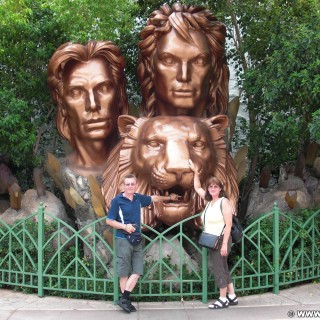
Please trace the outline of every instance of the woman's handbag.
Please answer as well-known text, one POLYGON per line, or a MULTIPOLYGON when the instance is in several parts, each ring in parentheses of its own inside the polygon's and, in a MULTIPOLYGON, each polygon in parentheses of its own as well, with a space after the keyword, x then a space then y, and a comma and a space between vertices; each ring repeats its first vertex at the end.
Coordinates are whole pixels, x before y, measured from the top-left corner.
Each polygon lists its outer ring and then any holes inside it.
POLYGON ((240 242, 243 236, 243 228, 240 223, 238 219, 235 215, 233 215, 232 222, 231 234, 232 240, 235 243, 240 242))
MULTIPOLYGON (((216 235, 204 232, 204 230, 200 235, 200 236, 198 240, 199 245, 210 249, 218 249, 223 240, 223 232, 224 228, 223 228, 220 235, 216 235)), ((205 209, 203 221, 203 225, 205 225, 205 216, 207 208, 210 203, 209 201, 205 209)))
POLYGON ((211 249, 218 249, 220 245, 222 239, 223 239, 221 235, 214 235, 209 233, 203 232, 200 235, 198 242, 202 247, 205 247, 211 249))

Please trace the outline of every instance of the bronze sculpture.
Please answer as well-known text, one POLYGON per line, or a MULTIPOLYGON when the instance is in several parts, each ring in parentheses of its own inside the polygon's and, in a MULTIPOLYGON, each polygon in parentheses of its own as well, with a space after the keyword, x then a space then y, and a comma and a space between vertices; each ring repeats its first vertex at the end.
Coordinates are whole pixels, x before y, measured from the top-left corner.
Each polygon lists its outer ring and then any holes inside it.
POLYGON ((117 126, 117 119, 119 115, 128 113, 128 105, 125 87, 124 60, 117 46, 109 41, 90 41, 86 45, 67 43, 59 47, 52 56, 48 66, 48 84, 54 101, 57 105, 56 122, 57 128, 62 137, 69 141, 74 150, 67 158, 67 166, 82 176, 101 175, 104 169, 106 160, 113 149, 119 141, 117 126))
MULTIPOLYGON (((195 193, 193 186, 193 173, 189 166, 189 158, 201 168, 200 177, 204 179, 211 174, 218 176, 226 186, 226 192, 231 201, 235 203, 237 199, 236 171, 231 164, 224 139, 224 131, 228 124, 228 118, 224 114, 207 119, 183 116, 163 116, 148 118, 137 118, 130 116, 119 116, 119 130, 124 139, 120 153, 118 174, 117 179, 112 181, 104 180, 106 192, 106 203, 109 204, 114 194, 120 191, 120 180, 129 173, 133 172, 138 176, 140 183, 137 191, 150 195, 166 195, 172 192, 180 195, 179 202, 170 202, 155 204, 152 208, 142 209, 142 221, 149 226, 156 227, 160 222, 166 225, 172 225, 201 211, 205 204, 195 193)), ((199 227, 199 221, 193 221, 193 227, 199 227)), ((109 170, 107 166, 106 176, 110 176, 109 170)))
MULTIPOLYGON (((54 101, 57 105, 56 120, 57 128, 62 137, 66 139, 73 148, 72 153, 61 159, 56 159, 53 155, 49 155, 47 163, 47 170, 64 194, 66 201, 73 208, 79 229, 98 218, 105 216, 105 202, 101 191, 102 175, 105 169, 107 161, 118 155, 121 142, 117 124, 118 115, 128 114, 128 105, 125 86, 125 77, 124 70, 125 62, 119 48, 110 41, 90 41, 84 45, 76 43, 65 43, 56 50, 50 60, 48 67, 48 84, 54 101)), ((101 223, 100 232, 104 234, 106 238, 113 238, 107 231, 105 223, 101 223)), ((117 163, 111 161, 111 167, 117 163)))
MULTIPOLYGON (((133 173, 139 177, 140 192, 146 194, 159 194, 174 190, 187 200, 174 205, 166 204, 157 207, 153 210, 143 209, 143 222, 154 227, 160 222, 171 225, 202 210, 204 206, 203 201, 193 199, 193 173, 188 166, 190 151, 184 145, 188 140, 186 130, 199 133, 201 127, 206 141, 206 164, 202 166, 206 173, 218 175, 225 184, 225 188, 232 204, 236 210, 238 195, 237 175, 233 160, 225 146, 225 131, 227 127, 228 86, 229 74, 224 48, 226 32, 225 26, 206 8, 176 3, 171 7, 165 4, 151 14, 146 26, 140 33, 138 74, 141 86, 142 100, 139 113, 146 117, 135 120, 124 117, 119 117, 119 127, 124 140, 119 156, 119 170, 113 171, 107 166, 103 181, 103 186, 107 208, 114 195, 121 190, 120 181, 124 173, 133 173), (145 143, 150 138, 144 136, 153 130, 153 137, 161 138, 164 148, 172 150, 165 155, 157 154, 156 139, 149 145, 145 143), (210 128, 204 128, 204 123, 211 123, 217 130, 218 122, 220 128, 214 135, 210 128), (217 148, 217 144, 207 137, 219 135, 219 145, 224 147, 217 148), (153 165, 154 161, 158 162, 160 158, 166 159, 167 163, 153 165), (168 172, 173 161, 176 173, 172 174, 168 172)), ((200 176, 204 183, 206 174, 200 176)))
POLYGON ((228 84, 229 72, 225 57, 225 47, 226 28, 211 12, 203 7, 175 3, 171 8, 167 3, 151 14, 146 27, 140 32, 138 75, 140 81, 142 94, 141 115, 149 117, 160 115, 181 115, 199 117, 209 117, 219 114, 226 114, 228 102, 228 84))

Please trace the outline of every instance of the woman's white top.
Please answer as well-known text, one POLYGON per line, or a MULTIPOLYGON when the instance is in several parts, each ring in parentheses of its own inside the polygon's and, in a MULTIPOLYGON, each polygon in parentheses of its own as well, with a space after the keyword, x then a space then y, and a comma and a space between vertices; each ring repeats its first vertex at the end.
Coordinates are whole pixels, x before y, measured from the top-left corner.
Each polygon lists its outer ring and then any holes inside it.
POLYGON ((212 201, 208 204, 201 217, 203 222, 204 222, 204 217, 205 215, 205 219, 204 232, 205 232, 216 235, 220 235, 222 230, 223 230, 225 224, 223 214, 221 210, 221 203, 223 199, 223 197, 215 201, 212 205, 212 201))

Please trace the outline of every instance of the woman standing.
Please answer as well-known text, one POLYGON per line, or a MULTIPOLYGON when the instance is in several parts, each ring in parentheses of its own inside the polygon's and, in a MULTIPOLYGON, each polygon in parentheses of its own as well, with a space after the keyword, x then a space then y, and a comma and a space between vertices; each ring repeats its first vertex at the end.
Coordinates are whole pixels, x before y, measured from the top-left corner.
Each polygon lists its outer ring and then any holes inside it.
MULTIPOLYGON (((224 227, 223 239, 222 243, 218 249, 212 251, 212 256, 213 270, 215 281, 220 291, 220 298, 208 307, 211 309, 217 309, 226 308, 230 305, 238 305, 238 300, 235 294, 233 285, 227 262, 227 257, 230 252, 232 240, 230 235, 232 224, 232 207, 228 199, 223 197, 223 184, 215 177, 209 177, 206 184, 206 190, 201 187, 198 168, 190 159, 189 164, 191 169, 194 173, 194 188, 200 197, 209 202, 204 210, 205 218, 204 231, 211 234, 220 235, 224 227)), ((204 218, 203 214, 202 219, 204 218)))

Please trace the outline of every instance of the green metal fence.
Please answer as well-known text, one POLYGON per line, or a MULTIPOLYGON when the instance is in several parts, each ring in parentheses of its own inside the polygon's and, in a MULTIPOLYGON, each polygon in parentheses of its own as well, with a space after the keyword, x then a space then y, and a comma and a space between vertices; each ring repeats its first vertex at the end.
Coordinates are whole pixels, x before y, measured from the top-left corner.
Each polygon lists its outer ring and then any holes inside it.
MULTIPOLYGON (((46 293, 56 295, 62 292, 93 298, 96 295, 103 295, 107 301, 118 299, 119 292, 118 279, 114 271, 114 265, 116 261, 116 253, 101 234, 99 227, 105 218, 93 222, 80 230, 76 230, 66 223, 46 212, 42 205, 37 212, 11 226, 0 220, 0 285, 24 288, 35 291, 41 297, 46 293)), ((320 228, 319 209, 304 219, 295 219, 289 214, 282 214, 276 206, 271 212, 262 216, 247 227, 242 242, 234 246, 231 255, 231 270, 237 291, 272 289, 274 293, 279 293, 279 288, 294 283, 320 278, 320 228)), ((207 302, 207 297, 217 292, 213 277, 208 250, 198 246, 196 233, 190 233, 188 225, 193 216, 161 232, 145 226, 148 231, 144 233, 145 251, 145 274, 141 277, 133 294, 137 298, 152 298, 171 297, 197 299, 207 302)))

